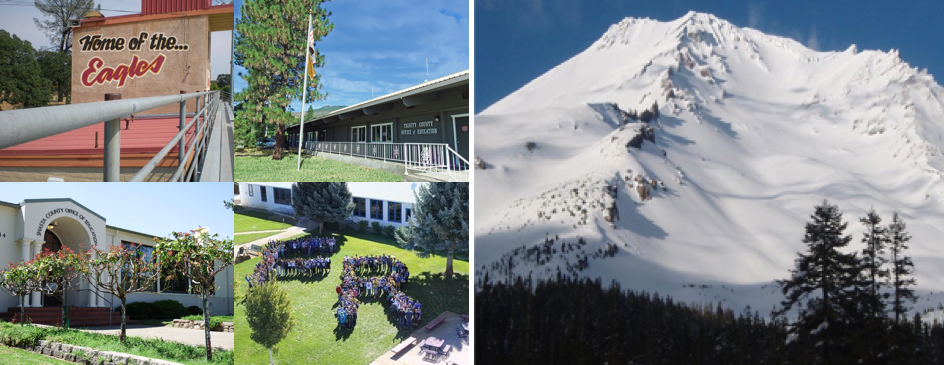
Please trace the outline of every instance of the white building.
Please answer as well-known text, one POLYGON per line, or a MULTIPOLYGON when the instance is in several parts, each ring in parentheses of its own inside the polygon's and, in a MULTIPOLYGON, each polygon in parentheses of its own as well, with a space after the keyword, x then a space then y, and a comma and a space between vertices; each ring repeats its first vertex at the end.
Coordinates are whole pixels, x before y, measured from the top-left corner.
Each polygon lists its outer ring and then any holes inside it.
MULTIPOLYGON (((159 234, 148 234, 106 225, 106 218, 90 210, 72 199, 28 199, 18 204, 0 201, 0 247, 5 247, 0 253, 0 263, 17 262, 31 259, 45 248, 56 252, 62 247, 67 247, 77 252, 83 252, 92 247, 105 251, 110 247, 125 244, 139 244, 146 253, 154 249, 154 237, 166 237, 170 232, 159 234)), ((127 303, 138 302, 152 302, 165 299, 177 300, 186 307, 194 305, 202 308, 201 299, 187 293, 188 280, 166 281, 160 279, 151 292, 134 293, 128 296, 127 303)), ((67 294, 68 305, 78 307, 120 307, 120 300, 111 295, 92 288, 86 278, 79 278, 73 283, 74 289, 67 294)), ((218 285, 217 293, 209 299, 210 312, 215 315, 233 314, 233 267, 231 266, 216 276, 218 285)), ((25 302, 26 307, 61 306, 59 299, 34 292, 25 302)), ((19 305, 19 298, 0 292, 0 312, 19 305)))
MULTIPOLYGON (((382 225, 391 225, 398 227, 406 224, 411 216, 415 198, 414 191, 424 183, 398 182, 349 182, 348 187, 351 192, 355 206, 351 219, 355 221, 366 220, 370 224, 377 221, 382 225)), ((240 206, 266 210, 289 215, 294 215, 294 210, 291 205, 292 182, 250 182, 239 183, 235 198, 240 206)))

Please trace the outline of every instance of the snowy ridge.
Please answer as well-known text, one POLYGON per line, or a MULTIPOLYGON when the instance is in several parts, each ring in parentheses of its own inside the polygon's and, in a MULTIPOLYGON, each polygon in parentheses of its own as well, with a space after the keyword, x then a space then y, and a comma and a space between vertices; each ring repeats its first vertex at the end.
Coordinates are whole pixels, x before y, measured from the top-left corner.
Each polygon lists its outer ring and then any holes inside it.
POLYGON ((720 300, 740 310, 745 304, 765 311, 781 299, 771 281, 786 277, 801 246, 803 227, 816 204, 827 198, 843 210, 858 250, 860 216, 873 205, 887 222, 894 210, 902 214, 913 237, 910 253, 916 262, 919 293, 930 294, 919 302, 919 309, 937 307, 944 299, 944 245, 937 240, 944 234, 944 90, 931 76, 902 62, 897 51, 859 51, 854 45, 841 52, 816 52, 795 41, 736 26, 708 14, 691 13, 671 22, 628 18, 614 25, 592 46, 476 115, 476 152, 491 168, 476 171, 476 264, 498 281, 518 275, 544 277, 562 274, 614 279, 633 289, 662 292, 682 300, 720 300), (657 102, 662 117, 648 124, 636 121, 625 124, 625 111, 641 112, 657 102), (636 189, 639 179, 659 182, 648 200, 642 199, 636 189), (646 127, 654 131, 653 141, 644 141, 639 148, 627 147, 646 127), (613 207, 620 217, 612 221, 613 207))

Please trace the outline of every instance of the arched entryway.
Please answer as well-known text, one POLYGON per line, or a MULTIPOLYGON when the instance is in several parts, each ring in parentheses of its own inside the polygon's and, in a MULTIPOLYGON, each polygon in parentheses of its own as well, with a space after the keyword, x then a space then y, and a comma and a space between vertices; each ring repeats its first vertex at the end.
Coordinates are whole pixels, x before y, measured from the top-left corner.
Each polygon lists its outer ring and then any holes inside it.
MULTIPOLYGON (((91 246, 91 239, 86 227, 72 216, 61 216, 54 219, 47 225, 43 236, 45 241, 42 246, 41 251, 57 252, 66 247, 77 253, 86 252, 91 246)), ((88 307, 88 295, 89 283, 83 278, 78 278, 72 284, 74 288, 68 292, 67 299, 69 306, 88 307)), ((62 305, 62 301, 54 296, 42 295, 42 307, 53 307, 62 305)))

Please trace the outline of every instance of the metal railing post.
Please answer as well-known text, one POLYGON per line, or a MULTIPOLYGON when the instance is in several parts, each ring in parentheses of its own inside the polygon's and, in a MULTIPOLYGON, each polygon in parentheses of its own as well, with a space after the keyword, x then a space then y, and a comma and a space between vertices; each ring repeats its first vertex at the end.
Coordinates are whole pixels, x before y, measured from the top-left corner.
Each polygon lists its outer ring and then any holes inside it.
MULTIPOLYGON (((186 120, 186 100, 181 100, 180 103, 179 128, 179 130, 183 130, 185 128, 186 120)), ((178 143, 178 167, 184 165, 184 157, 185 141, 182 137, 178 143)), ((185 94, 186 92, 182 89, 179 94, 185 94)), ((181 174, 181 181, 184 174, 181 174)))
MULTIPOLYGON (((104 130, 104 137, 103 174, 103 181, 108 182, 120 182, 120 117, 116 119, 105 121, 104 130)), ((109 93, 105 94, 105 101, 117 100, 121 100, 121 94, 117 93, 109 93)))

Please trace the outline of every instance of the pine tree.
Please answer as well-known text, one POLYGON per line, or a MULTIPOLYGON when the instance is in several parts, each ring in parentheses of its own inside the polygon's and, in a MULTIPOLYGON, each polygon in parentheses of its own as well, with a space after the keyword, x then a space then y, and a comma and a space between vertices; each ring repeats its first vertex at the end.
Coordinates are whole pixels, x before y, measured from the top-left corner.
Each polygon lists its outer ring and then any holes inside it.
POLYGON ((864 243, 862 269, 869 286, 869 291, 864 303, 867 307, 869 317, 874 318, 884 317, 884 304, 880 292, 885 283, 884 279, 888 278, 889 272, 882 267, 888 261, 884 256, 885 250, 888 244, 888 238, 886 234, 886 228, 881 225, 882 220, 873 207, 859 221, 867 228, 861 241, 864 243))
POLYGON ((351 194, 345 182, 299 182, 292 185, 292 203, 296 216, 308 218, 319 223, 319 235, 323 233, 325 222, 340 222, 351 217, 354 207, 351 194))
MULTIPOLYGON (((315 43, 321 41, 335 26, 327 20, 331 13, 321 7, 323 0, 256 0, 244 2, 240 10, 241 17, 235 23, 234 62, 247 70, 241 75, 249 85, 238 94, 237 101, 247 103, 236 115, 237 122, 250 123, 275 123, 277 126, 273 159, 278 161, 283 157, 284 133, 286 124, 297 122, 290 112, 289 106, 292 101, 301 99, 306 69, 306 46, 309 14, 312 14, 312 28, 315 43)), ((309 101, 326 99, 327 93, 321 93, 321 75, 317 75, 307 82, 307 97, 309 101)), ((311 56, 316 67, 324 67, 325 57, 317 48, 311 56)))
POLYGON ((891 274, 891 286, 893 290, 892 303, 892 310, 895 314, 895 322, 900 323, 908 311, 907 302, 915 302, 917 298, 914 291, 908 287, 916 285, 916 279, 912 276, 914 272, 914 265, 910 257, 904 254, 904 251, 908 249, 907 242, 912 238, 906 231, 906 224, 901 219, 896 211, 893 216, 891 224, 887 227, 887 234, 892 267, 891 274))
POLYGON ((468 253, 469 245, 468 229, 469 225, 469 190, 468 183, 429 183, 421 186, 416 194, 416 202, 413 208, 413 214, 408 225, 398 230, 396 234, 396 239, 399 245, 428 254, 432 253, 445 256, 447 260, 445 274, 446 278, 451 278, 453 274, 453 260, 455 253, 468 253))
POLYGON ((815 358, 818 363, 827 364, 839 363, 834 357, 838 358, 842 356, 840 350, 844 348, 845 316, 853 314, 854 306, 850 301, 849 290, 855 287, 859 272, 857 266, 858 260, 855 254, 845 253, 840 251, 851 242, 852 237, 844 234, 848 224, 842 221, 842 214, 837 207, 824 200, 822 204, 816 207, 811 217, 812 221, 806 224, 805 234, 802 242, 807 245, 807 252, 799 253, 790 279, 778 281, 786 298, 781 304, 782 308, 775 314, 782 315, 800 304, 806 304, 805 309, 801 309, 796 322, 790 329, 791 334, 797 336, 798 340, 794 345, 813 346, 819 350, 819 356, 815 358))
POLYGON ((58 44, 58 52, 62 54, 70 53, 72 45, 72 29, 69 24, 69 20, 83 18, 94 6, 93 0, 36 0, 34 3, 37 9, 42 13, 44 17, 52 17, 52 20, 41 20, 38 18, 33 18, 37 27, 45 32, 50 40, 54 44, 58 44))

